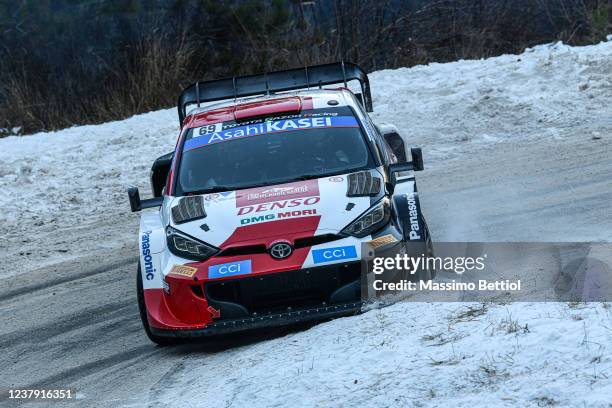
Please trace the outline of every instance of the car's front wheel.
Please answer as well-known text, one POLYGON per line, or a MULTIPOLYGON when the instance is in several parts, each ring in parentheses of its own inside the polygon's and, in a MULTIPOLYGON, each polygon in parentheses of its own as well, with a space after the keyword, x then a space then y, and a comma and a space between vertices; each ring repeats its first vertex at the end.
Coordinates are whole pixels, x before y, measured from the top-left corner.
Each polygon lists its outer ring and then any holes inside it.
POLYGON ((172 338, 168 338, 155 335, 151 331, 147 316, 147 312, 145 303, 142 276, 140 263, 139 261, 137 272, 137 296, 140 315, 144 329, 149 339, 153 342, 161 346, 166 346, 170 345, 177 344, 177 340, 172 338))

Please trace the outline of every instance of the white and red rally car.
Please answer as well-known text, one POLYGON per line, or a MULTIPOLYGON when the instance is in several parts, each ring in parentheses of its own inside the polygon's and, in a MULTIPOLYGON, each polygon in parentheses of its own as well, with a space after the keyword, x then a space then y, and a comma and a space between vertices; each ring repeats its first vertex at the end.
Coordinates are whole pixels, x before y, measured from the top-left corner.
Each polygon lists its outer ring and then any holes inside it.
POLYGON ((413 171, 423 169, 420 149, 406 149, 394 126, 376 126, 366 113, 373 110, 366 72, 354 64, 338 63, 293 70, 196 83, 182 91, 178 106, 181 131, 174 151, 155 160, 151 176, 154 198, 141 201, 137 188, 128 189, 132 211, 160 207, 157 211, 142 213, 139 236, 138 299, 144 328, 152 341, 165 345, 173 339, 223 333, 308 320, 323 319, 359 312, 362 306, 364 244, 392 253, 404 253, 408 241, 422 242, 427 251, 431 249, 431 239, 420 208, 413 171), (362 92, 352 92, 346 84, 357 81, 362 92), (334 83, 341 88, 325 89, 334 83))

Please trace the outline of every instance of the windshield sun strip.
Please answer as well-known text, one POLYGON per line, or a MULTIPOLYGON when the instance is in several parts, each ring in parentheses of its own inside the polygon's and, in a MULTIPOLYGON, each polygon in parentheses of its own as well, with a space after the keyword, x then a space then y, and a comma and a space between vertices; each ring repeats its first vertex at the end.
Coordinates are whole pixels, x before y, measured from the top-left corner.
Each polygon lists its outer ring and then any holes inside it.
MULTIPOLYGON (((380 165, 377 155, 373 152, 371 143, 363 124, 360 115, 350 106, 346 106, 352 115, 358 125, 343 128, 355 128, 359 129, 359 134, 366 147, 368 159, 368 163, 360 167, 344 169, 338 172, 322 174, 316 178, 335 176, 375 168, 380 165), (369 162, 373 160, 373 165, 369 162)), ((180 181, 181 170, 183 163, 183 155, 179 155, 180 160, 176 164, 173 191, 176 196, 179 196, 193 193, 183 191, 180 181)), ((296 180, 294 177, 286 180, 266 182, 259 184, 249 185, 231 186, 232 190, 225 191, 233 191, 251 188, 288 183, 296 180)), ((184 145, 189 138, 190 134, 196 128, 190 128, 183 134, 177 149, 181 153, 185 153, 196 149, 184 151, 184 145)), ((297 130, 316 130, 327 129, 324 127, 316 127, 318 128, 296 129, 297 130)), ((227 140, 226 142, 244 139, 242 138, 235 138, 237 139, 227 140)), ((201 194, 207 193, 200 193, 201 190, 192 190, 201 194)), ((281 133, 284 131, 274 132, 275 133, 281 133)))

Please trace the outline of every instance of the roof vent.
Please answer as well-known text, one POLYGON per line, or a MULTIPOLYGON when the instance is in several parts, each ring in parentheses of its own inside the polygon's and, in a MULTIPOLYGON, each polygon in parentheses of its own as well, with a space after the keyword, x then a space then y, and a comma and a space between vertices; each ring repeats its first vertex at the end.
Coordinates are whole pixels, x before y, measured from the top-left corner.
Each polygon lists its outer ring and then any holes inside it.
POLYGON ((234 112, 235 121, 241 121, 247 119, 251 119, 255 117, 262 117, 274 114, 289 113, 298 113, 301 111, 302 105, 301 101, 299 97, 290 97, 286 98, 279 98, 237 105, 234 112))

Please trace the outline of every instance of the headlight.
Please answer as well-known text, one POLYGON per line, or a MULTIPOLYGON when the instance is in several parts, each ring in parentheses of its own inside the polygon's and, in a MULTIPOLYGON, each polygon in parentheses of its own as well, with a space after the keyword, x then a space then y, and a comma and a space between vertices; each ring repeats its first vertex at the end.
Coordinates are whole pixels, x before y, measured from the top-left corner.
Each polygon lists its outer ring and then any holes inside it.
POLYGON ((353 236, 360 238, 370 234, 381 228, 389 222, 390 216, 390 204, 389 199, 385 197, 357 219, 343 229, 341 233, 353 236))
POLYGON ((184 258, 202 261, 207 259, 219 252, 218 248, 209 245, 195 239, 171 227, 166 227, 166 234, 168 247, 173 254, 184 258))

